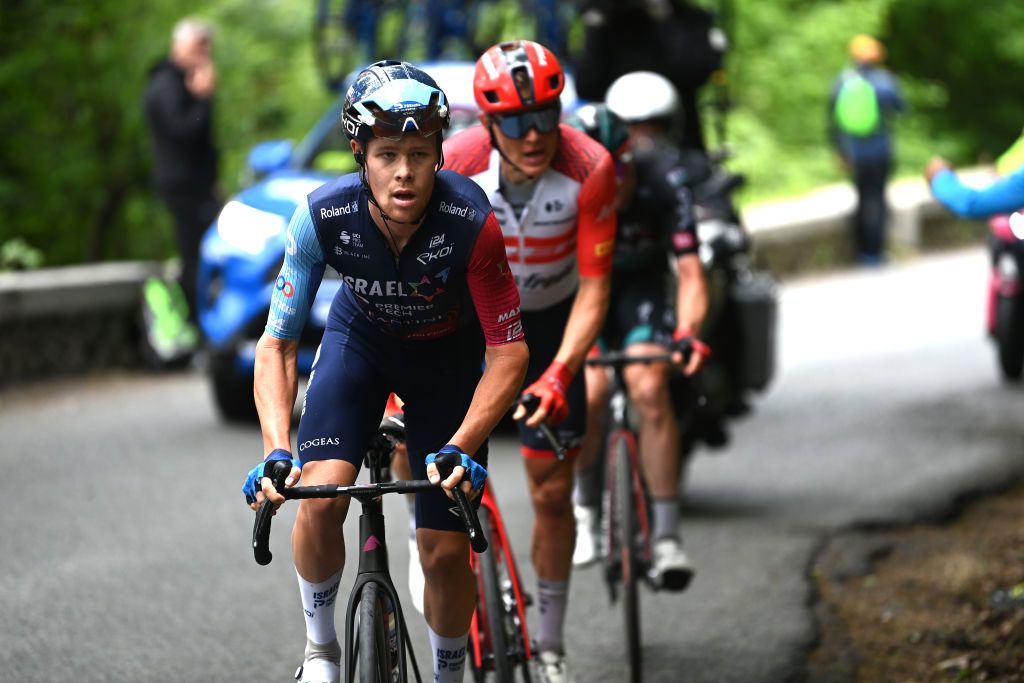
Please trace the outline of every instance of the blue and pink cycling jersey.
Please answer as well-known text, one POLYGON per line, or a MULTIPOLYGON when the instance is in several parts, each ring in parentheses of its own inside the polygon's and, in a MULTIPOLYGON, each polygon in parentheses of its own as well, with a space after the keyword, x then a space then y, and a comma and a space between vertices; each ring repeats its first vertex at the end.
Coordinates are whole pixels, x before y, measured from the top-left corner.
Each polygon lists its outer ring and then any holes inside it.
POLYGON ((297 209, 287 230, 286 255, 272 299, 266 333, 281 339, 299 339, 326 266, 332 267, 348 285, 341 288, 331 308, 363 316, 380 332, 405 340, 438 338, 449 334, 478 318, 488 345, 498 345, 523 338, 519 318, 519 296, 508 265, 502 234, 485 195, 474 183, 454 173, 441 170, 423 222, 397 259, 367 211, 367 198, 357 174, 350 174, 323 186, 309 195, 308 205, 297 209))
MULTIPOLYGON (((414 478, 425 478, 424 457, 447 443, 463 422, 480 378, 484 348, 523 340, 518 291, 508 265, 502 235, 485 194, 471 181, 454 173, 441 170, 421 224, 397 257, 369 214, 367 196, 356 173, 345 176, 314 191, 294 215, 287 231, 286 254, 273 297, 266 331, 271 337, 299 340, 311 303, 327 266, 336 270, 344 282, 334 299, 306 391, 298 433, 298 456, 302 463, 331 459, 347 460, 358 469, 382 415, 389 392, 396 392, 404 401, 409 460, 414 478)), ((440 489, 417 495, 417 525, 422 527, 464 532, 458 517, 448 513, 449 501, 440 489)), ((486 467, 487 444, 471 456, 486 467)))

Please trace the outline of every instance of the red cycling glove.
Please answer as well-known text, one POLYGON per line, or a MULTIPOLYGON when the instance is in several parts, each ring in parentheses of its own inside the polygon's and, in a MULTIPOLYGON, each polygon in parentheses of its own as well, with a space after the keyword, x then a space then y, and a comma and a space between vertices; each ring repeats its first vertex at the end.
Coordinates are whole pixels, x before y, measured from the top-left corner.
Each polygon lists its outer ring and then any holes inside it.
POLYGON ((708 359, 712 354, 711 348, 697 337, 693 332, 687 329, 676 329, 673 334, 673 341, 678 343, 688 338, 692 352, 700 356, 704 360, 708 359))
POLYGON ((553 361, 540 377, 523 391, 523 394, 530 394, 536 396, 540 401, 539 408, 544 410, 547 415, 546 420, 549 424, 556 424, 566 419, 569 414, 569 408, 566 397, 567 389, 573 378, 573 374, 565 364, 559 361, 553 361))

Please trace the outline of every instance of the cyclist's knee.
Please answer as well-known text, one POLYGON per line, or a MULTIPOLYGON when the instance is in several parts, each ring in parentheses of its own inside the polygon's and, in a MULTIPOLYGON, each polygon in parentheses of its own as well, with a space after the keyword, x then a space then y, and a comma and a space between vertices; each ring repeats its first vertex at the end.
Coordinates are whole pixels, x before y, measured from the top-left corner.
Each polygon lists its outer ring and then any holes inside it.
POLYGON ((432 575, 443 579, 444 575, 450 575, 453 570, 468 563, 468 538, 465 534, 424 529, 420 529, 417 535, 419 548, 420 559, 425 578, 429 581, 432 575))
POLYGON ((346 498, 337 498, 335 499, 309 499, 301 500, 297 512, 297 522, 317 527, 338 528, 345 522, 350 501, 346 498))
POLYGON ((671 415, 671 404, 667 378, 663 372, 651 371, 652 372, 639 373, 630 378, 629 389, 630 398, 642 419, 660 422, 668 419, 671 415))
POLYGON ((560 517, 572 514, 571 496, 572 486, 572 479, 565 480, 561 479, 544 481, 532 490, 532 501, 537 516, 560 517))

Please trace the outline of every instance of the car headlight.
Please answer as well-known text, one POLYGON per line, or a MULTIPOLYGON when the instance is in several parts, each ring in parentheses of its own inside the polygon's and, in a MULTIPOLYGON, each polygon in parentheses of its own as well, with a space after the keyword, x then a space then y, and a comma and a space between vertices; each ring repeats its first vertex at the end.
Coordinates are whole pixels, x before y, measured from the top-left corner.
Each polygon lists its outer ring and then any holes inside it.
POLYGON ((1014 212, 1009 219, 1009 224, 1012 234, 1019 240, 1024 240, 1024 215, 1020 212, 1014 212))
POLYGON ((282 232, 287 227, 287 220, 280 215, 251 207, 236 200, 232 200, 225 205, 218 218, 217 225, 218 235, 226 244, 252 255, 257 255, 263 252, 268 241, 282 232))

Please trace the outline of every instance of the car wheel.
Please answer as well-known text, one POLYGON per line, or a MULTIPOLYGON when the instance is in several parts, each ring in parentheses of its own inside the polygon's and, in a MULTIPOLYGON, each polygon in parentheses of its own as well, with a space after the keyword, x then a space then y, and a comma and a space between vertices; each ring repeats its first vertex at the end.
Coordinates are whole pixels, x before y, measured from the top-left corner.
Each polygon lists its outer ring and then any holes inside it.
POLYGON ((239 371, 235 365, 235 353, 221 353, 211 356, 209 370, 215 402, 221 415, 225 420, 233 422, 253 422, 258 419, 253 392, 253 373, 249 371, 239 371))

